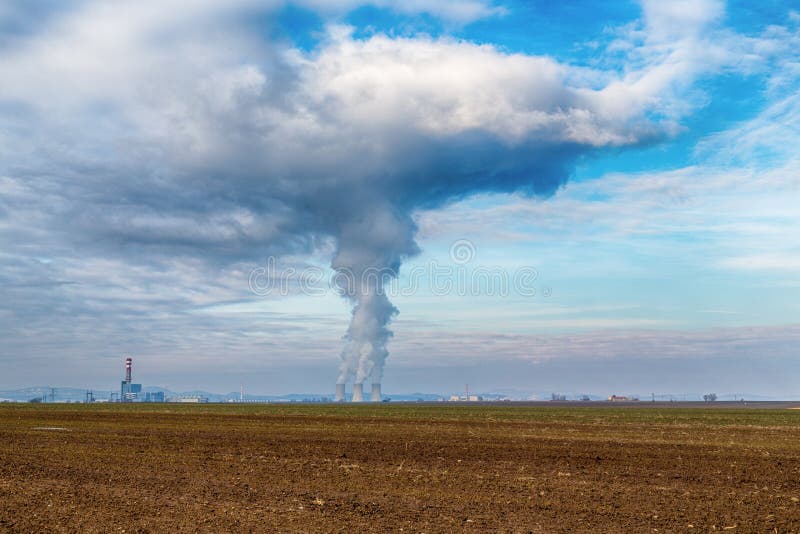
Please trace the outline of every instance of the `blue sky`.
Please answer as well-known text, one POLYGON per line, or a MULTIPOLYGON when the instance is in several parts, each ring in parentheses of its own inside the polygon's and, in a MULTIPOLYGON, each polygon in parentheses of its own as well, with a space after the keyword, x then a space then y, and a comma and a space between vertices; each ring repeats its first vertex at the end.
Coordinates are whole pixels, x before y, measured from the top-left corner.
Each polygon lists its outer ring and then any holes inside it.
POLYGON ((143 383, 234 392, 243 381, 252 392, 331 391, 338 375, 348 381, 382 379, 385 391, 457 391, 468 381, 473 390, 561 391, 598 394, 743 392, 778 397, 800 396, 800 166, 796 148, 800 139, 800 11, 789 2, 654 1, 597 3, 507 2, 483 0, 361 1, 103 2, 6 2, 0 12, 0 389, 49 384, 102 389, 117 380, 124 355, 133 355, 143 383), (337 294, 324 284, 338 268, 361 272, 374 267, 397 275, 384 297, 337 294), (490 273, 510 282, 507 292, 484 282, 465 290, 438 290, 432 271, 455 283, 490 273), (288 291, 252 291, 253 272, 288 277, 288 291), (298 277, 320 275, 312 295, 304 294, 298 277), (522 272, 536 272, 521 291, 513 277, 522 272))

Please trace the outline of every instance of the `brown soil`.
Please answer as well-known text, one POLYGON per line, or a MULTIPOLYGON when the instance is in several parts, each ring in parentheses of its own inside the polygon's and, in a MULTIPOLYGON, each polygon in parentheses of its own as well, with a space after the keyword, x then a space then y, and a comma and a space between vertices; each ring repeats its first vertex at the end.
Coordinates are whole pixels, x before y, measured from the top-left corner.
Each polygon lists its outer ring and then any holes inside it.
POLYGON ((760 424, 754 415, 744 424, 705 424, 701 417, 674 420, 653 409, 651 423, 603 415, 599 409, 586 416, 538 416, 535 408, 515 414, 513 406, 463 418, 451 410, 440 418, 402 412, 401 406, 359 413, 263 407, 259 409, 209 408, 109 409, 0 405, 0 532, 164 532, 365 531, 652 532, 659 531, 800 532, 800 424, 800 414, 791 411, 792 419, 774 425, 772 413, 760 424))

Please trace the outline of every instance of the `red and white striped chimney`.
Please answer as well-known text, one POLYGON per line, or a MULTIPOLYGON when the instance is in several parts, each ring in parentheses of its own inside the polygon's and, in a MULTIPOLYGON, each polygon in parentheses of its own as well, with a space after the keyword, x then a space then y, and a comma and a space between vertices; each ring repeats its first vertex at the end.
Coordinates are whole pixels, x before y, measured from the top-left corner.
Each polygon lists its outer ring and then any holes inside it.
POLYGON ((125 380, 128 384, 130 384, 132 380, 132 373, 131 375, 132 367, 132 360, 131 356, 126 358, 125 367, 126 371, 125 380))

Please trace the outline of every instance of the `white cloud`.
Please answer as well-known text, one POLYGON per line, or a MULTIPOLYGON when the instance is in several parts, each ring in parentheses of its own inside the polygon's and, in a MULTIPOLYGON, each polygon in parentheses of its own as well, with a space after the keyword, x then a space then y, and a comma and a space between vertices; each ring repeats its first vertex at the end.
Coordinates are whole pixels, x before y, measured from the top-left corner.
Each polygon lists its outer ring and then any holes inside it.
POLYGON ((761 254, 749 255, 727 258, 721 260, 720 265, 725 268, 740 270, 765 271, 782 271, 797 272, 800 268, 800 253, 792 254, 779 254, 761 254))
POLYGON ((622 53, 622 62, 616 65, 621 74, 619 79, 608 84, 596 96, 602 103, 598 106, 619 119, 645 106, 650 113, 659 116, 666 127, 672 120, 675 134, 680 130, 678 121, 696 109, 708 104, 710 96, 700 89, 692 86, 695 81, 722 72, 732 72, 742 75, 758 73, 770 73, 772 87, 791 85, 787 80, 797 68, 798 33, 791 28, 773 25, 764 28, 761 34, 755 36, 740 34, 722 25, 725 12, 725 3, 719 0, 680 0, 674 1, 642 0, 643 20, 639 23, 631 23, 616 29, 617 39, 610 44, 607 50, 612 53, 622 53))
MULTIPOLYGON (((278 125, 306 129, 309 136, 330 135, 334 129, 387 130, 412 127, 439 136, 480 129, 512 142, 532 137, 549 141, 565 141, 596 146, 631 144, 658 131, 645 117, 646 113, 663 112, 674 105, 661 94, 673 83, 688 83, 708 57, 695 58, 683 52, 684 44, 669 46, 656 56, 648 52, 647 62, 617 79, 572 68, 545 57, 505 54, 492 47, 445 40, 393 39, 379 35, 363 42, 336 28, 318 54, 308 58, 292 52, 296 60, 289 63, 303 85, 298 88, 279 84, 286 74, 275 61, 286 52, 236 29, 231 20, 234 14, 255 9, 255 2, 246 0, 225 3, 172 1, 170 7, 154 2, 88 3, 49 24, 45 30, 0 57, 0 72, 10 73, 0 93, 8 100, 25 102, 40 111, 70 120, 85 107, 111 104, 143 133, 164 141, 176 139, 199 154, 217 151, 225 136, 218 129, 219 114, 254 113, 251 125, 263 135, 278 125), (292 90, 283 98, 294 106, 293 110, 277 109, 263 97, 277 97, 276 90, 292 90), (326 129, 329 111, 343 124, 326 129), (598 77, 610 80, 605 87, 594 90, 598 77)), ((494 14, 499 9, 478 1, 448 1, 429 3, 380 3, 404 11, 428 10, 457 18, 494 14)), ((707 21, 700 16, 681 21, 681 28, 700 27, 707 21)), ((337 2, 329 9, 353 8, 358 2, 337 2)), ((647 20, 667 17, 659 7, 647 20)), ((644 55, 651 45, 636 48, 644 55)), ((281 137, 291 137, 293 132, 280 132, 281 137)))
MULTIPOLYGON (((512 143, 532 138, 550 142, 572 142, 599 146, 634 142, 643 134, 624 121, 619 121, 600 107, 592 97, 592 91, 568 86, 570 68, 549 58, 503 53, 491 46, 444 40, 431 40, 426 38, 394 39, 379 35, 365 41, 352 40, 347 31, 333 30, 331 41, 318 55, 303 62, 304 90, 319 103, 329 100, 337 103, 333 111, 337 120, 351 128, 392 131, 406 124, 439 137, 477 130, 487 131, 512 143)), ((635 107, 626 118, 640 117, 645 109, 635 107)))
POLYGON ((774 100, 755 117, 722 132, 710 136, 699 143, 696 149, 697 157, 704 157, 718 165, 758 166, 763 169, 768 169, 796 156, 795 146, 800 140, 800 95, 792 94, 774 100))
MULTIPOLYGON (((601 248, 617 262, 614 269, 621 272, 643 254, 668 264, 680 263, 702 271, 711 270, 741 273, 787 274, 800 267, 796 251, 800 249, 800 236, 796 230, 800 225, 800 160, 791 159, 786 161, 776 160, 773 168, 737 168, 709 163, 666 172, 607 175, 601 179, 570 183, 553 198, 543 201, 513 195, 473 198, 440 210, 419 212, 417 217, 424 246, 445 239, 454 239, 468 235, 478 243, 502 240, 536 246, 539 255, 552 248, 567 272, 579 270, 586 246, 595 251, 595 262, 604 257, 601 248)), ((781 279, 769 278, 774 284, 791 284, 791 278, 781 279)))
POLYGON ((485 362, 489 352, 494 363, 518 360, 534 362, 560 361, 599 361, 630 360, 641 362, 645 368, 648 361, 665 359, 690 360, 721 358, 784 358, 793 356, 800 337, 800 325, 768 327, 715 328, 690 330, 679 330, 623 328, 564 334, 533 335, 529 334, 493 334, 471 330, 457 331, 449 330, 446 343, 441 341, 442 333, 439 329, 409 328, 398 334, 396 342, 398 365, 414 364, 421 358, 429 365, 451 366, 455 360, 464 365, 474 362, 485 362), (418 356, 424 346, 424 356, 418 356))
POLYGON ((725 3, 721 0, 673 0, 669 1, 655 0, 642 0, 644 15, 645 29, 649 39, 658 42, 664 42, 688 37, 696 38, 712 24, 720 20, 725 12, 725 3))
POLYGON ((507 11, 504 7, 496 5, 492 2, 483 0, 300 0, 300 4, 325 12, 345 12, 361 5, 371 5, 387 8, 403 14, 409 14, 426 13, 453 22, 463 24, 488 17, 505 15, 507 11))

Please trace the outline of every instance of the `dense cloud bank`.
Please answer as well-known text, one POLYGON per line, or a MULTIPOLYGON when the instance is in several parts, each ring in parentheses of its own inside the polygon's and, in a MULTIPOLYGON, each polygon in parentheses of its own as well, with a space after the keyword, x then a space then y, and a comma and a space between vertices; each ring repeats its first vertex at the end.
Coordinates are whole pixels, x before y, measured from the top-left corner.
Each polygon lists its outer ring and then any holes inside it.
MULTIPOLYGON (((703 71, 728 64, 721 47, 705 46, 703 34, 721 16, 717 2, 694 3, 683 11, 648 2, 637 32, 621 38, 629 47, 620 66, 606 70, 573 67, 547 57, 508 53, 490 45, 423 36, 397 37, 380 34, 356 39, 352 28, 331 22, 315 48, 305 52, 269 38, 241 20, 258 16, 267 22, 282 2, 173 2, 133 1, 8 4, 1 13, 0 92, 0 230, 5 275, 22 301, 15 264, 43 262, 36 270, 63 273, 81 262, 123 261, 142 269, 188 262, 198 269, 223 270, 270 255, 304 254, 332 246, 332 266, 356 276, 373 267, 395 275, 404 259, 417 253, 413 213, 479 192, 520 192, 550 196, 568 179, 576 159, 600 150, 653 142, 672 133, 685 110, 671 98, 703 71)), ((395 309, 373 283, 358 284, 345 295, 355 306, 347 336, 340 379, 380 380, 395 309)), ((371 3, 403 12, 422 12, 457 23, 504 14, 503 8, 476 0, 447 2, 371 3)), ((356 6, 358 2, 306 2, 301 5, 332 17, 356 6)), ((7 313, 33 313, 25 303, 7 313)))

